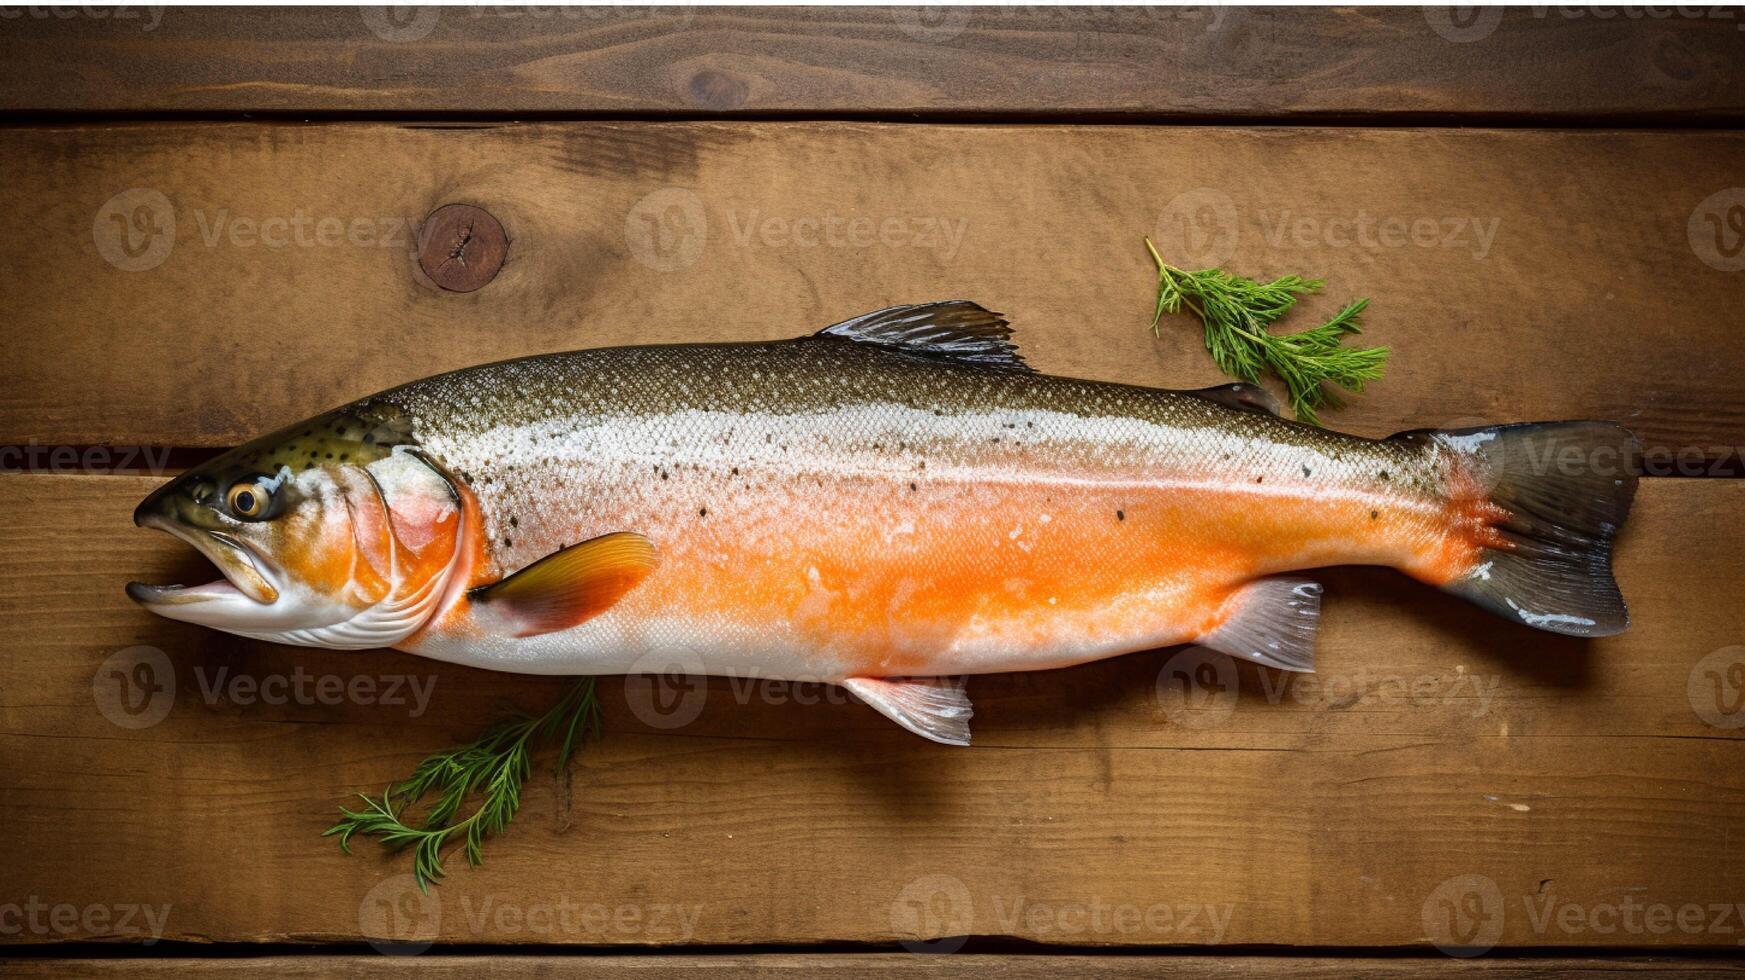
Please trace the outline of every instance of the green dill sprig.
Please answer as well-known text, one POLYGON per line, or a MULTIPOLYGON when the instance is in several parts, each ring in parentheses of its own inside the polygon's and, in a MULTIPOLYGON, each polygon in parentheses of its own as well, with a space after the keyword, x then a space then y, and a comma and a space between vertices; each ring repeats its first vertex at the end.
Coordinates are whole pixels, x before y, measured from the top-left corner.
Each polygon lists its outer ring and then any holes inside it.
POLYGON ((1389 351, 1386 347, 1346 347, 1344 337, 1361 332, 1358 320, 1369 300, 1354 300, 1325 324, 1293 334, 1272 334, 1268 327, 1287 313, 1302 295, 1318 291, 1325 282, 1290 275, 1266 283, 1214 269, 1186 271, 1167 264, 1148 237, 1145 242, 1159 270, 1158 296, 1151 328, 1157 336, 1162 315, 1178 313, 1184 305, 1203 321, 1205 345, 1222 372, 1255 384, 1266 370, 1285 382, 1296 418, 1319 426, 1318 409, 1342 404, 1329 385, 1359 393, 1366 382, 1379 379, 1389 351))
POLYGON ((581 678, 545 714, 535 717, 521 713, 497 725, 474 743, 434 754, 421 762, 410 777, 387 788, 379 799, 359 793, 365 807, 357 811, 341 808, 342 819, 321 836, 338 835, 340 848, 349 855, 353 835, 375 836, 390 850, 413 849, 413 871, 420 889, 428 893, 429 883, 443 877, 442 852, 455 837, 463 840, 465 857, 471 866, 481 865, 484 839, 505 830, 520 808, 522 786, 530 775, 532 747, 557 735, 561 738, 556 770, 564 770, 580 737, 596 737, 600 729, 600 710, 592 678, 581 678), (437 795, 419 827, 406 822, 407 811, 429 794, 437 795), (476 809, 463 819, 456 819, 465 800, 476 795, 481 799, 476 809))

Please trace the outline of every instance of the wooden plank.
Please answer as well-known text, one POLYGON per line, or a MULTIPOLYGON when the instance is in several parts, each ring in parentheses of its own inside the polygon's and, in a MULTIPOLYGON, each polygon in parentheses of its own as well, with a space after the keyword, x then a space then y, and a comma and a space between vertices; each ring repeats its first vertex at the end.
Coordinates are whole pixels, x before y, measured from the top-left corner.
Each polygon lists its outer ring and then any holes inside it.
POLYGON ((316 836, 350 792, 379 789, 431 751, 474 735, 510 701, 532 709, 556 695, 560 681, 459 669, 393 653, 350 654, 271 647, 153 618, 124 599, 123 582, 198 577, 187 548, 128 522, 149 478, 0 475, 0 812, 10 843, 0 874, 0 925, 19 923, 33 901, 41 923, 0 936, 8 944, 159 935, 166 940, 357 942, 362 936, 519 944, 649 945, 912 941, 968 933, 1074 946, 1627 947, 1737 948, 1745 933, 1745 853, 1738 845, 1745 762, 1740 695, 1745 481, 1647 480, 1620 548, 1619 575, 1636 623, 1625 636, 1587 643, 1525 631, 1379 569, 1330 571, 1319 675, 1304 679, 1150 653, 1064 671, 975 678, 976 745, 956 751, 921 741, 841 696, 716 681, 654 701, 647 684, 602 680, 606 735, 559 781, 540 763, 519 818, 478 869, 457 868, 426 904, 411 888, 405 862, 366 846, 350 858, 316 836))
POLYGON ((1059 977, 1093 975, 1120 978, 1171 976, 1289 976, 1311 980, 1384 977, 1476 976, 1525 980, 1551 980, 1600 973, 1675 978, 1705 978, 1745 974, 1745 961, 1712 958, 1692 959, 1633 957, 1556 957, 1525 959, 1418 959, 1317 956, 1115 956, 970 954, 948 957, 866 952, 861 954, 667 955, 649 956, 582 955, 389 957, 312 955, 247 958, 76 959, 0 960, 0 975, 20 977, 115 977, 271 975, 277 977, 535 977, 576 976, 596 978, 707 977, 713 980, 824 975, 841 980, 888 977, 959 977, 968 974, 1000 980, 1052 980, 1059 977))
POLYGON ((390 17, 377 8, 199 10, 132 8, 131 17, 11 7, 0 22, 0 109, 73 112, 143 111, 709 113, 1108 113, 1155 117, 1488 114, 1544 118, 1641 117, 1663 122, 1736 118, 1745 110, 1745 84, 1736 10, 1674 7, 1607 12, 1558 6, 1485 13, 1408 9, 1289 10, 1216 6, 1183 9, 983 7, 927 12, 901 8, 735 9, 626 7, 603 10, 435 8, 390 17))
POLYGON ((1140 239, 1154 234, 1173 259, 1263 275, 1305 272, 1332 283, 1292 318, 1303 325, 1357 295, 1373 296, 1367 338, 1397 349, 1386 380, 1329 421, 1366 435, 1484 420, 1595 417, 1625 420, 1661 455, 1661 472, 1683 472, 1744 471, 1734 447, 1745 445, 1745 332, 1737 328, 1745 281, 1703 237, 1745 162, 1745 133, 1474 131, 719 123, 566 124, 436 128, 378 124, 81 126, 0 130, 11 179, 0 186, 0 204, 27 232, 0 238, 8 332, 18 339, 0 372, 0 445, 144 444, 220 447, 387 386, 443 370, 522 354, 611 344, 781 338, 893 303, 965 296, 1010 315, 1031 362, 1052 373, 1189 388, 1221 381, 1188 317, 1148 333, 1155 275, 1140 239), (477 203, 502 221, 512 242, 502 272, 475 293, 439 291, 417 269, 410 226, 447 202, 477 203))

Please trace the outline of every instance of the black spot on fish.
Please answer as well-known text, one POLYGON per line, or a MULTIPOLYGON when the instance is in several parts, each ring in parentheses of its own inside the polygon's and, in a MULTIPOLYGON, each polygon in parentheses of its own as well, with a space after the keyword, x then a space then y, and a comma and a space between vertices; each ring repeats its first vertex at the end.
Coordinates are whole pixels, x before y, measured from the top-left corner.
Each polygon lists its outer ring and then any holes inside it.
POLYGON ((1378 517, 1378 511, 1372 510, 1370 513, 1370 518, 1375 521, 1378 517))
POLYGON ((917 484, 913 482, 909 482, 909 488, 912 492, 917 490, 917 484))
POLYGON ((1303 465, 1302 468, 1303 474, 1305 478, 1311 476, 1311 469, 1307 465, 1303 465))
POLYGON ((708 513, 706 507, 699 507, 698 513, 700 517, 706 517, 708 513))
POLYGON ((513 543, 512 539, 506 536, 503 541, 505 547, 513 547, 513 543))
POLYGON ((1378 476, 1381 480, 1386 481, 1390 479, 1388 471, 1384 470, 1380 470, 1378 476))
POLYGON ((349 453, 341 453, 338 458, 342 462, 346 462, 349 458, 349 453))
POLYGON ((1264 478, 1263 476, 1257 476, 1254 482, 1258 484, 1262 483, 1264 478))
POLYGON ((515 516, 510 516, 509 521, 511 527, 518 527, 518 518, 515 516))
POLYGON ((739 475, 739 470, 736 466, 731 469, 731 474, 735 476, 739 475))
POLYGON ((1125 517, 1124 510, 1118 509, 1116 512, 1116 514, 1118 521, 1124 521, 1125 517))

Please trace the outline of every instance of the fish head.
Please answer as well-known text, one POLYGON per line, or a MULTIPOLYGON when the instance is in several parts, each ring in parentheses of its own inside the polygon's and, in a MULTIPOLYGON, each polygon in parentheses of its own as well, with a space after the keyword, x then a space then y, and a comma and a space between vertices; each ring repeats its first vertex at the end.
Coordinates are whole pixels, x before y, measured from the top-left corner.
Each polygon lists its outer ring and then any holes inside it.
POLYGON ((396 415, 366 404, 337 411, 255 440, 188 471, 148 496, 135 510, 135 524, 165 531, 190 544, 214 564, 222 577, 199 586, 129 584, 129 595, 155 614, 253 638, 297 645, 344 649, 393 646, 420 630, 463 582, 465 505, 459 486, 420 450, 396 415))

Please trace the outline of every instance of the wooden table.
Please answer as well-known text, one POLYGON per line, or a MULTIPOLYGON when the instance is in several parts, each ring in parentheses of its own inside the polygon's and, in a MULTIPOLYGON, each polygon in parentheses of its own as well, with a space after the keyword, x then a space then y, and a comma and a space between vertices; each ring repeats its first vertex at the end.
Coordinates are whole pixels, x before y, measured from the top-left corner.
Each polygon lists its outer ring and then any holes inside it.
POLYGON ((1539 976, 1577 969, 1739 973, 1745 933, 1745 271, 1745 13, 1605 11, 874 9, 359 10, 50 12, 10 7, 0 20, 3 363, 0 374, 0 932, 6 973, 576 971, 602 976, 907 975, 1203 972, 1365 976, 1449 970, 1539 976), (490 359, 607 344, 790 337, 879 305, 964 296, 1009 314, 1030 362, 1048 372, 1176 388, 1219 382, 1191 320, 1147 330, 1154 283, 1143 235, 1186 263, 1328 279, 1303 318, 1369 295, 1368 339, 1394 348, 1386 379, 1327 421, 1362 434, 1513 419, 1616 418, 1642 434, 1647 472, 1617 562, 1635 626, 1590 644, 1517 629, 1387 572, 1331 572, 1315 677, 1196 663, 1165 650, 1063 671, 975 679, 976 746, 958 751, 920 741, 849 700, 710 682, 651 715, 648 684, 602 681, 606 734, 561 779, 540 768, 515 826, 425 899, 373 844, 348 857, 317 836, 351 793, 378 790, 433 750, 473 737, 509 704, 540 708, 560 682, 450 667, 392 652, 344 654, 261 645, 151 617, 124 598, 123 583, 200 574, 186 547, 131 526, 130 508, 166 475, 256 433, 390 384, 490 359), (417 232, 431 211, 455 202, 484 208, 505 226, 508 258, 480 289, 447 291, 419 267, 417 232))

